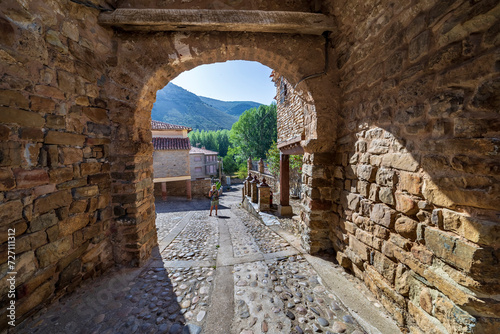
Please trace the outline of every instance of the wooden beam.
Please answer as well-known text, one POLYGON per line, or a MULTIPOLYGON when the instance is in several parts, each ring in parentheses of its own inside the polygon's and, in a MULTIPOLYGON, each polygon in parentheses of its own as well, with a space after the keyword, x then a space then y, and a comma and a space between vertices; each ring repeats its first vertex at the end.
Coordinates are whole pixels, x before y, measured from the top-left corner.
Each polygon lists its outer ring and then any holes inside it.
POLYGON ((99 24, 131 31, 228 31, 274 33, 304 34, 321 35, 324 31, 334 31, 334 22, 332 18, 322 14, 302 12, 243 10, 218 10, 196 9, 130 9, 120 8, 110 12, 102 12, 99 16, 99 24))

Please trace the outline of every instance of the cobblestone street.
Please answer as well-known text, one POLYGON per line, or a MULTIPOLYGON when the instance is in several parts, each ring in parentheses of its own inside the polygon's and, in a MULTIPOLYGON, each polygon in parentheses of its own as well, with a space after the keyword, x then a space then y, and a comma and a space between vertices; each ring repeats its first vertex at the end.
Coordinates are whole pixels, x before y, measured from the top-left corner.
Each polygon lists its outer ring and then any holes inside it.
MULTIPOLYGON (((114 269, 97 279, 87 281, 72 293, 56 302, 16 327, 17 333, 180 333, 235 334, 280 333, 342 333, 357 334, 369 332, 378 333, 358 324, 356 310, 351 310, 328 288, 306 255, 297 248, 296 241, 280 237, 279 226, 268 227, 255 217, 240 208, 241 194, 240 189, 222 195, 218 216, 208 217, 209 201, 204 199, 188 201, 170 197, 167 202, 156 202, 159 246, 150 262, 142 268, 130 268, 114 269)), ((370 307, 375 309, 381 306, 368 296, 370 307)))

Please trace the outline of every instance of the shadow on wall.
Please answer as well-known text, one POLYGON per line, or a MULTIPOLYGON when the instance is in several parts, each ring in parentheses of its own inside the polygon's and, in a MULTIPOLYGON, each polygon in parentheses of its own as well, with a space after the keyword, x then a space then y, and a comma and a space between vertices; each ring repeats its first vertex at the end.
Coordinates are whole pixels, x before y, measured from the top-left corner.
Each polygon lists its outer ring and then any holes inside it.
POLYGON ((398 298, 409 298, 407 309, 416 319, 434 316, 447 331, 462 330, 468 332, 480 322, 495 326, 498 322, 500 304, 492 298, 500 289, 499 271, 500 257, 500 182, 499 173, 500 121, 498 117, 500 79, 485 80, 474 89, 445 88, 434 90, 433 79, 429 77, 401 85, 395 96, 383 95, 373 99, 368 93, 360 94, 357 107, 351 104, 349 119, 360 121, 348 123, 344 136, 338 140, 337 163, 334 172, 334 201, 338 204, 339 224, 334 224, 330 236, 338 253, 337 260, 368 284, 389 311, 393 312, 400 325, 405 326, 405 311, 398 307, 398 298), (388 297, 389 289, 397 294, 388 297), (386 283, 391 287, 382 292, 386 283))

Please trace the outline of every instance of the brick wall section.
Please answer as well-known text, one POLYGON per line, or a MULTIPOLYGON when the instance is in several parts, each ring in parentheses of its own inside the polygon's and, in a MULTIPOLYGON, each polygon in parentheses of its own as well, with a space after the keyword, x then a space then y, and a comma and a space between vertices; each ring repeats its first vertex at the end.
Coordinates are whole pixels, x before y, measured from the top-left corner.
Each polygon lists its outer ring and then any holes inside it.
POLYGON ((400 324, 414 332, 455 333, 492 333, 500 327, 500 303, 494 296, 499 290, 500 226, 499 222, 500 194, 498 171, 499 162, 497 149, 500 130, 498 115, 500 86, 499 47, 500 6, 497 1, 466 2, 462 1, 430 1, 386 7, 385 2, 336 1, 329 9, 338 15, 340 31, 335 38, 343 94, 342 113, 346 121, 340 130, 331 178, 334 215, 329 233, 341 264, 363 280, 400 324))
POLYGON ((190 175, 190 171, 189 150, 155 150, 153 153, 153 158, 154 178, 174 177, 181 176, 186 176, 190 175))

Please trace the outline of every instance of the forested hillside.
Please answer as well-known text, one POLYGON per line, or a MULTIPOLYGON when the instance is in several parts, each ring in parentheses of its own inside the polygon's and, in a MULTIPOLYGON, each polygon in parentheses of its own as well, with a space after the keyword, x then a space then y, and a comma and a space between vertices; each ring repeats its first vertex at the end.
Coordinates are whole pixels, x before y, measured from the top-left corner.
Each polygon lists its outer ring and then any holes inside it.
POLYGON ((186 126, 200 130, 211 130, 230 129, 244 111, 251 108, 258 107, 260 103, 245 101, 241 102, 235 101, 230 102, 222 101, 204 97, 200 97, 174 84, 170 83, 163 89, 158 91, 156 99, 152 111, 152 119, 159 121, 186 126))

